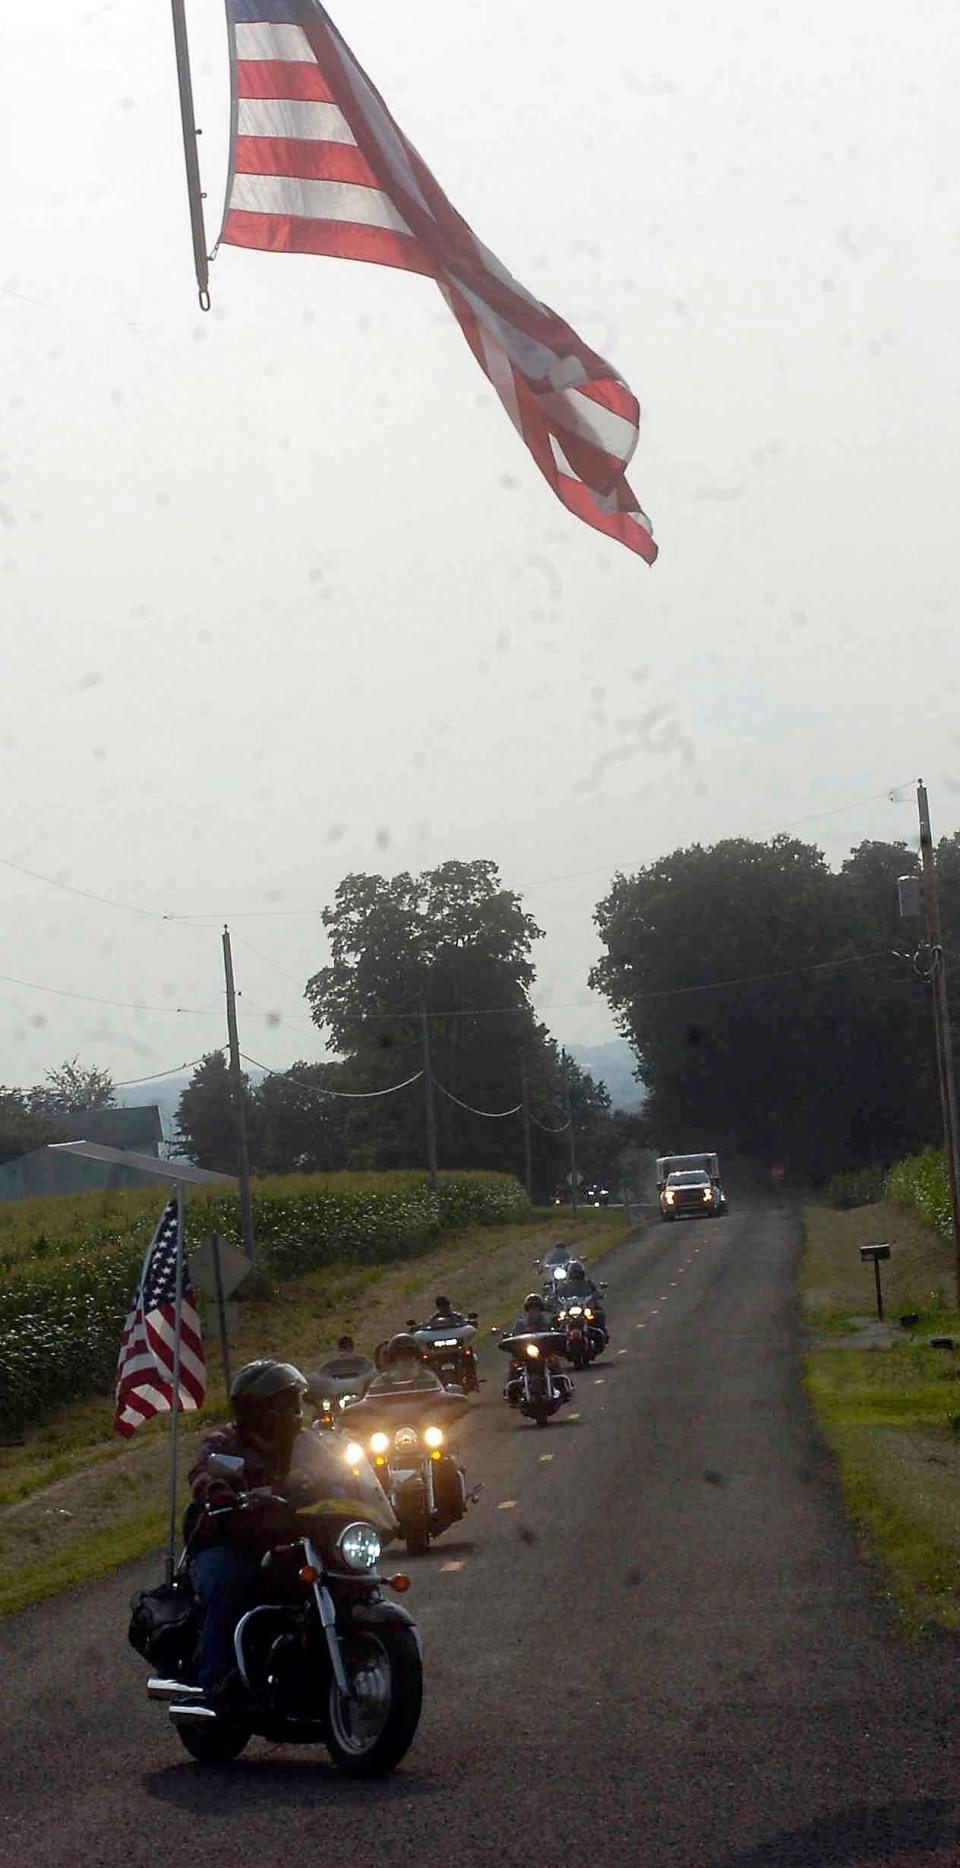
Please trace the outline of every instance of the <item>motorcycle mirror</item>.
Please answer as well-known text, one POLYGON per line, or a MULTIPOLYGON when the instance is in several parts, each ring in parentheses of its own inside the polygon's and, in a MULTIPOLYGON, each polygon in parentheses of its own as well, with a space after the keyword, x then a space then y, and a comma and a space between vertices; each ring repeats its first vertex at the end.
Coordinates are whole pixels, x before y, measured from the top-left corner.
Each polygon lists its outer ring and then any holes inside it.
POLYGON ((232 1479, 244 1471, 244 1461, 242 1457, 219 1453, 214 1453, 207 1459, 207 1468, 213 1475, 232 1479))
POLYGON ((407 1330, 415 1330, 417 1326, 417 1322, 416 1319, 408 1319, 405 1326, 407 1330))
POLYGON ((477 1312, 467 1313, 467 1321, 475 1325, 479 1320, 477 1312))
POLYGON ((607 1282, 602 1280, 598 1288, 601 1292, 605 1293, 607 1289, 607 1282))

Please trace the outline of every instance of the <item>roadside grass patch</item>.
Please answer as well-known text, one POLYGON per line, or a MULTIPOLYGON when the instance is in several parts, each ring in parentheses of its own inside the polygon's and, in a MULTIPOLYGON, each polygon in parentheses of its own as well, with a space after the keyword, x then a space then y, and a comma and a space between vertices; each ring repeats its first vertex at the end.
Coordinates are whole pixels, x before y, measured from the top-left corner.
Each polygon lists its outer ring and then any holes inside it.
POLYGON ((801 1295, 803 1314, 817 1342, 804 1357, 805 1382, 827 1444, 837 1461, 844 1497, 864 1550, 882 1572, 884 1592, 897 1611, 903 1633, 916 1633, 933 1626, 960 1628, 960 1351, 930 1349, 930 1335, 953 1336, 960 1345, 960 1314, 952 1305, 953 1266, 945 1242, 907 1211, 885 1202, 844 1212, 819 1208, 808 1209, 801 1295), (872 1268, 860 1263, 860 1245, 889 1241, 892 1259, 881 1267, 885 1306, 893 1328, 881 1340, 872 1307, 874 1292, 872 1268), (899 1313, 917 1314, 910 1330, 897 1330, 899 1313))
MULTIPOLYGON (((104 1396, 59 1409, 41 1425, 26 1430, 22 1444, 0 1447, 0 1616, 157 1551, 166 1536, 165 1500, 169 1457, 169 1415, 147 1423, 132 1440, 121 1440, 112 1429, 112 1400, 104 1396)), ((424 1255, 383 1265, 337 1265, 272 1287, 268 1295, 240 1306, 237 1332, 229 1341, 233 1370, 257 1355, 275 1355, 312 1370, 347 1328, 367 1350, 432 1306, 435 1294, 444 1291, 480 1313, 480 1335, 511 1320, 525 1293, 540 1281, 533 1260, 561 1236, 589 1263, 635 1230, 623 1210, 589 1209, 584 1215, 558 1217, 552 1209, 522 1224, 472 1226, 453 1233, 424 1255)), ((227 1401, 216 1335, 206 1342, 208 1389, 206 1405, 198 1415, 181 1416, 180 1497, 186 1503, 186 1475, 200 1438, 227 1415, 227 1401)))

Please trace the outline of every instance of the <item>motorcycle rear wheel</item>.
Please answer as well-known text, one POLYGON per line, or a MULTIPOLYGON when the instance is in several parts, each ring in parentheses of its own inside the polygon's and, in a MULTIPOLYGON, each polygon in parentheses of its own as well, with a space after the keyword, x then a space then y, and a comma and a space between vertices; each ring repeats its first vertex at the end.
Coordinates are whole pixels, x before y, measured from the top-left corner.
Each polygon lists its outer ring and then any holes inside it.
POLYGON ((334 1680, 330 1681, 327 1712, 327 1748, 336 1767, 348 1776, 367 1778, 384 1776, 401 1761, 413 1740, 419 1721, 422 1703, 422 1665, 415 1635, 408 1626, 383 1626, 375 1633, 366 1630, 340 1642, 348 1677, 360 1687, 359 1702, 344 1698, 334 1680))

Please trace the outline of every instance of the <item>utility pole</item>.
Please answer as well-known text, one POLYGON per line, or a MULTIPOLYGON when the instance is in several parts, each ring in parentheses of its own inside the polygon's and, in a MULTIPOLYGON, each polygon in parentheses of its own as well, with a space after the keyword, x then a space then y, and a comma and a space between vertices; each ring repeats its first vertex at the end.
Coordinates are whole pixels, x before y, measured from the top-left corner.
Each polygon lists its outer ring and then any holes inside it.
POLYGON ((421 999, 420 1011, 426 1122, 427 1160, 430 1185, 435 1189, 437 1185, 437 1145, 434 1091, 428 1017, 425 1000, 421 999))
POLYGON ((570 1066, 567 1054, 564 1049, 562 1056, 565 1102, 569 1143, 571 1203, 574 1213, 578 1211, 579 1199, 578 1173, 576 1155, 576 1143, 570 1092, 570 1066))
POLYGON ((227 1023, 230 1064, 230 1077, 235 1116, 242 1239, 243 1249, 252 1260, 254 1256, 254 1241, 249 1162, 244 1105, 244 1087, 240 1056, 236 1009, 236 999, 231 944, 229 929, 225 925, 222 939, 225 977, 227 1023))
POLYGON ((524 1179, 528 1200, 532 1203, 533 1199, 532 1184, 532 1167, 531 1134, 528 1082, 525 1062, 521 1061, 520 1068, 522 1129, 523 1137, 524 1179))
POLYGON ((927 791, 921 779, 918 783, 918 805, 920 825, 920 845, 928 938, 931 956, 931 974, 942 1113, 955 1252, 958 1301, 960 1305, 960 1192, 958 1188, 958 1160, 960 1156, 960 1132, 945 962, 927 791))

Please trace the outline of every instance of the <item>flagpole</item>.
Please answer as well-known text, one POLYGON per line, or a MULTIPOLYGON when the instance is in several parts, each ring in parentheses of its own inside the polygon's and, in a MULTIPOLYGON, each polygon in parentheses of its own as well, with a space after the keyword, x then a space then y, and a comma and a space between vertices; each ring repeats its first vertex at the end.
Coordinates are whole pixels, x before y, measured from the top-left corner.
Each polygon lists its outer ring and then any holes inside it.
POLYGON ((172 14, 178 76, 181 117, 194 257, 200 307, 207 312, 210 308, 208 261, 203 212, 203 200, 197 148, 198 131, 195 120, 184 0, 172 0, 172 14))
POLYGON ((177 1208, 177 1245, 175 1279, 175 1304, 174 1355, 171 1402, 171 1449, 166 1577, 167 1584, 172 1584, 175 1568, 175 1554, 177 1538, 177 1480, 180 1401, 180 1375, 182 1319, 182 1290, 185 1232, 185 1189, 183 1183, 178 1183, 176 1188, 177 1208))

